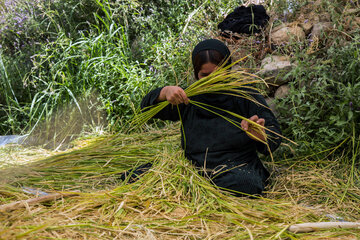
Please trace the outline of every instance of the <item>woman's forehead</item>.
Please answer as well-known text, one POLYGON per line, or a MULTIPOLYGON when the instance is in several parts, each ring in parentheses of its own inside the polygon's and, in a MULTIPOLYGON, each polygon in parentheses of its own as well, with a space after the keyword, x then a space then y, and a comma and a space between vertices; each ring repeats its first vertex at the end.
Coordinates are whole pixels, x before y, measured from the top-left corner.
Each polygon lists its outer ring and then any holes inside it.
POLYGON ((209 73, 215 70, 217 66, 217 65, 214 64, 209 62, 210 63, 206 63, 201 66, 201 70, 199 70, 203 73, 209 73))

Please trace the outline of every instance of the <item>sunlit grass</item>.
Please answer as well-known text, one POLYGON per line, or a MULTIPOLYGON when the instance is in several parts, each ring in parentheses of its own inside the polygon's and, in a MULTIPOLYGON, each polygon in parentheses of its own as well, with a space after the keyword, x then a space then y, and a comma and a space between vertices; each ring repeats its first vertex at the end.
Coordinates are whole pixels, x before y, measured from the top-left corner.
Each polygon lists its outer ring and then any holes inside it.
POLYGON ((17 238, 68 238, 107 239, 147 238, 170 239, 210 239, 214 237, 224 239, 322 239, 337 236, 355 238, 360 236, 359 230, 327 230, 315 233, 293 234, 286 230, 289 225, 304 222, 331 221, 337 217, 349 221, 353 221, 359 218, 360 190, 351 183, 346 189, 349 169, 339 161, 333 161, 325 159, 320 162, 310 159, 279 159, 266 165, 278 170, 273 172, 271 184, 263 197, 252 199, 235 197, 211 184, 209 180, 199 175, 198 170, 184 157, 179 145, 180 135, 176 124, 163 131, 152 131, 148 133, 110 136, 95 138, 85 146, 73 151, 57 155, 20 167, 1 170, 0 204, 36 197, 22 192, 22 186, 49 192, 56 191, 75 191, 80 196, 65 198, 53 203, 34 205, 0 215, 0 219, 3 224, 0 233, 0 237, 6 239, 17 238), (153 167, 134 183, 129 184, 118 179, 120 172, 147 161, 153 162, 153 167), (292 164, 299 160, 302 164, 292 164))

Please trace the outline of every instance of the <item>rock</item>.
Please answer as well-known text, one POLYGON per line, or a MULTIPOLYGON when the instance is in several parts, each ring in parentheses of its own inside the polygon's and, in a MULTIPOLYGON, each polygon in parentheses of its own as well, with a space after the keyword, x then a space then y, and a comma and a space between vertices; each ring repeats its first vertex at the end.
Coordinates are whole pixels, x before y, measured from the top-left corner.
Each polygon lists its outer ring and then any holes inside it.
POLYGON ((287 84, 283 84, 285 85, 281 85, 276 91, 275 94, 275 98, 278 99, 284 98, 289 95, 290 91, 290 86, 287 84))
POLYGON ((355 17, 354 20, 354 24, 356 24, 359 28, 360 26, 360 17, 355 17))
POLYGON ((347 30, 358 30, 356 29, 360 28, 360 17, 346 16, 344 19, 345 25, 347 30))
POLYGON ((360 9, 356 8, 352 8, 354 9, 345 9, 343 13, 346 15, 356 15, 360 13, 360 9))
POLYGON ((331 17, 330 13, 326 12, 321 12, 323 13, 319 14, 319 21, 322 22, 329 22, 331 21, 331 17))
POLYGON ((305 33, 302 28, 298 26, 294 26, 290 27, 288 25, 277 30, 272 32, 271 35, 271 39, 272 43, 277 44, 275 45, 285 44, 292 40, 299 41, 303 41, 305 38, 305 33))
POLYGON ((310 21, 307 20, 300 24, 300 25, 302 28, 305 34, 306 35, 310 34, 313 26, 313 23, 310 21))
POLYGON ((282 85, 290 81, 290 79, 283 78, 295 65, 291 63, 288 57, 284 56, 270 56, 263 59, 261 66, 261 70, 257 73, 260 75, 266 78, 269 83, 273 83, 278 85, 282 85))
POLYGON ((281 24, 277 26, 272 29, 272 32, 277 32, 279 30, 288 26, 288 24, 281 23, 281 24))
POLYGON ((268 97, 269 98, 265 98, 265 100, 268 105, 276 117, 278 116, 278 111, 277 113, 276 108, 275 100, 274 98, 268 97))
MULTIPOLYGON (((321 7, 322 3, 322 0, 316 0, 316 1, 312 3, 314 7, 317 7, 321 7)), ((316 9, 317 8, 315 8, 315 9, 316 9)))
POLYGON ((320 37, 323 32, 327 32, 334 27, 332 22, 320 22, 315 24, 314 25, 311 34, 311 38, 318 37, 320 37))

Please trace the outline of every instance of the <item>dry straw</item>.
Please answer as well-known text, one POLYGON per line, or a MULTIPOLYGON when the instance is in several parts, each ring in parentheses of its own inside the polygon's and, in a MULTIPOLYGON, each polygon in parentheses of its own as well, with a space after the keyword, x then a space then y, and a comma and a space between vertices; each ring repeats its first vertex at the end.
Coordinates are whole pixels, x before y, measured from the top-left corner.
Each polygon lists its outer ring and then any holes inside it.
MULTIPOLYGON (((354 221, 359 216, 358 211, 360 191, 353 184, 344 193, 345 180, 338 177, 340 172, 347 176, 349 169, 337 167, 335 160, 328 170, 306 159, 291 167, 285 160, 273 163, 278 167, 290 166, 272 177, 273 182, 265 196, 257 199, 240 198, 232 196, 211 184, 208 179, 200 176, 197 169, 184 157, 179 145, 178 125, 174 125, 162 132, 154 131, 147 133, 120 134, 116 136, 98 138, 89 145, 79 149, 30 164, 23 168, 14 168, 1 171, 1 179, 0 204, 6 204, 35 197, 22 191, 22 187, 28 187, 48 192, 68 191, 75 189, 78 196, 61 199, 50 203, 26 206, 26 208, 0 214, 0 239, 163 239, 330 239, 335 236, 350 239, 360 236, 359 230, 329 229, 313 233, 291 233, 287 230, 290 225, 306 222, 319 222, 328 220, 327 214, 339 215, 345 220, 354 221), (118 173, 135 165, 149 161, 153 162, 153 167, 136 182, 129 184, 118 179, 118 173), (338 197, 343 195, 347 196, 340 203, 338 197)), ((330 165, 324 160, 321 164, 330 165)))

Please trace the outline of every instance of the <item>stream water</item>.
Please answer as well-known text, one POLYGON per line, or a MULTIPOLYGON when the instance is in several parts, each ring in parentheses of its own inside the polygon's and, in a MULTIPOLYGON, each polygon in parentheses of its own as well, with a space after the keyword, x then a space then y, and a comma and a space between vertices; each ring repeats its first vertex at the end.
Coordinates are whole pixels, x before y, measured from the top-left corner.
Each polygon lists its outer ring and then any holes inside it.
POLYGON ((27 136, 28 135, 9 135, 5 136, 0 136, 0 147, 3 146, 7 145, 5 144, 11 144, 9 143, 16 144, 22 144, 27 136))

